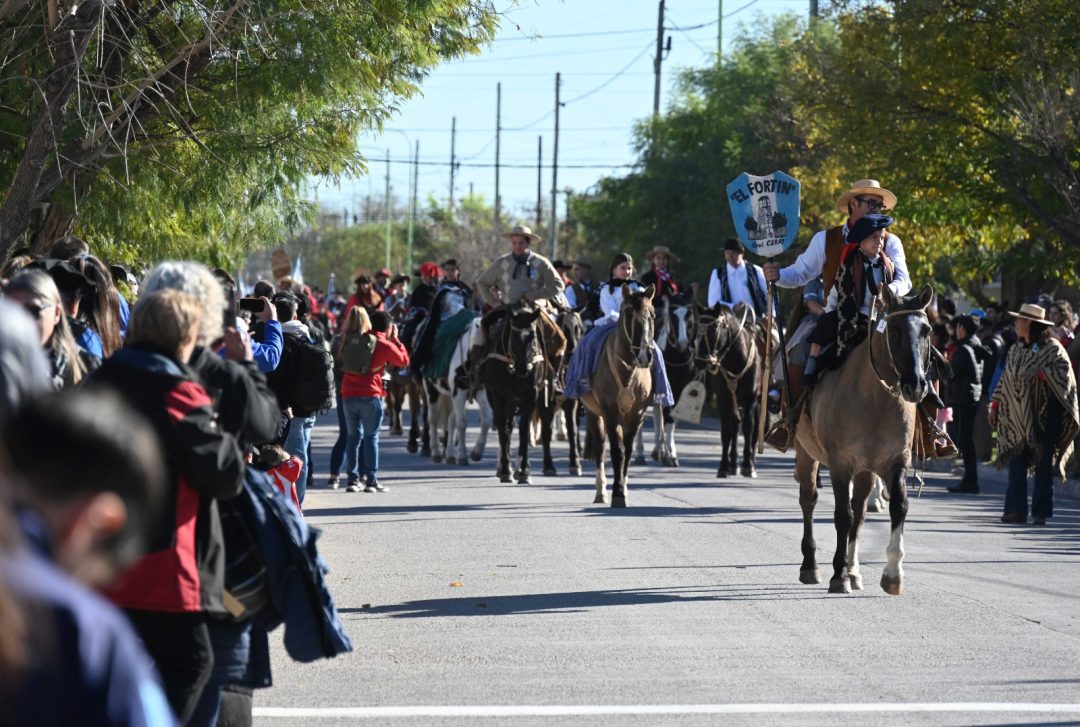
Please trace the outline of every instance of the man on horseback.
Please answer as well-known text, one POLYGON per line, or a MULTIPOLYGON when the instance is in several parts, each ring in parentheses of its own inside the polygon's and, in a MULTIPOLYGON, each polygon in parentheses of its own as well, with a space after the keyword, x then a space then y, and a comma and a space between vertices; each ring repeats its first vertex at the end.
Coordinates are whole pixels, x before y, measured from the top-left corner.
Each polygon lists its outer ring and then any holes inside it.
POLYGON ((583 313, 590 303, 594 296, 598 295, 596 282, 593 277, 591 261, 579 259, 572 263, 571 268, 572 279, 569 285, 565 287, 564 293, 571 308, 583 313))
MULTIPOLYGON (((842 263, 874 229, 875 224, 858 226, 860 237, 853 239, 851 233, 865 216, 873 214, 892 222, 891 218, 878 214, 895 206, 897 197, 876 180, 862 179, 837 199, 837 209, 848 214, 845 224, 816 232, 806 249, 793 264, 782 269, 774 262, 766 263, 763 269, 765 279, 782 287, 799 287, 822 275, 828 303, 825 315, 819 320, 817 328, 821 328, 830 311, 836 311, 838 296, 834 290, 838 286, 842 263)), ((887 223, 882 229, 882 257, 889 262, 889 279, 881 283, 900 298, 912 290, 902 243, 896 235, 886 232, 887 223)), ((766 441, 784 452, 790 445, 803 400, 802 392, 793 388, 790 399, 797 403, 768 435, 766 441)), ((830 325, 832 330, 815 331, 809 338, 812 347, 802 376, 789 376, 790 381, 812 384, 816 378, 817 357, 825 346, 835 345, 836 328, 830 325)), ((944 433, 936 430, 931 419, 920 415, 922 425, 933 428, 923 430, 924 436, 933 446, 927 449, 937 457, 955 456, 955 448, 944 433)), ((940 400, 931 403, 940 406, 940 400)))
POLYGON ((565 338, 548 310, 564 291, 563 280, 550 261, 530 249, 532 244, 542 239, 529 228, 521 225, 502 235, 511 242, 511 252, 497 258, 477 280, 477 291, 482 301, 492 309, 482 319, 480 340, 474 342, 473 353, 474 364, 478 365, 485 357, 489 331, 496 322, 505 318, 512 309, 531 306, 541 310, 539 320, 544 336, 544 357, 548 365, 555 369, 565 348, 565 338))
POLYGON ((745 260, 745 246, 739 238, 731 237, 726 240, 724 246, 725 264, 713 270, 710 277, 707 302, 710 309, 722 304, 734 309, 741 303, 754 312, 755 319, 760 319, 768 311, 766 278, 762 268, 745 260))

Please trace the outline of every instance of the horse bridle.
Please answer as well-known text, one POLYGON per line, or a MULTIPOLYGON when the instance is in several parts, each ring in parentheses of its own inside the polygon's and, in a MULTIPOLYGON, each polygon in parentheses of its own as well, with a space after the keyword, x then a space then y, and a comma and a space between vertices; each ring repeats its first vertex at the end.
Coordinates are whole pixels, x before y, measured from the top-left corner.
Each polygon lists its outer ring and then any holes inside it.
POLYGON ((721 324, 726 327, 726 319, 707 317, 703 320, 699 320, 698 331, 695 337, 695 364, 699 359, 703 362, 705 370, 711 374, 722 373, 727 380, 734 380, 741 378, 752 365, 756 357, 756 349, 757 343, 753 335, 750 335, 751 343, 751 352, 747 357, 747 363, 739 373, 733 374, 725 369, 722 362, 737 341, 746 330, 745 325, 749 309, 744 307, 738 326, 728 343, 719 351, 713 350, 717 344, 721 324), (717 322, 717 331, 711 342, 705 339, 708 355, 704 357, 697 356, 696 352, 700 347, 701 340, 706 338, 708 327, 707 323, 703 325, 708 319, 717 322))
MULTIPOLYGON (((929 319, 924 309, 916 310, 903 310, 888 312, 881 318, 869 321, 870 331, 867 343, 869 347, 869 358, 872 370, 882 386, 894 398, 903 398, 899 386, 901 375, 896 366, 887 332, 887 325, 878 332, 875 321, 887 321, 892 318, 896 317, 918 315, 924 317, 929 323, 929 319), (896 384, 888 384, 881 374, 874 356, 874 349, 872 336, 877 333, 884 335, 887 356, 896 384)), ((928 348, 924 367, 929 367, 929 350, 928 348)))
POLYGON ((654 343, 653 339, 651 335, 646 335, 646 325, 643 315, 639 324, 642 335, 642 344, 635 345, 633 337, 633 327, 635 322, 639 317, 638 312, 631 307, 631 315, 620 315, 619 322, 619 328, 621 333, 625 336, 631 352, 631 360, 636 361, 641 352, 654 343))
MULTIPOLYGON (((537 325, 531 345, 536 351, 529 361, 530 366, 544 361, 542 341, 542 332, 537 325)), ((523 327, 515 326, 511 317, 507 322, 503 351, 512 351, 511 340, 513 333, 530 330, 523 327)), ((490 351, 485 358, 504 362, 513 371, 516 362, 513 357, 505 353, 497 351, 490 351)))

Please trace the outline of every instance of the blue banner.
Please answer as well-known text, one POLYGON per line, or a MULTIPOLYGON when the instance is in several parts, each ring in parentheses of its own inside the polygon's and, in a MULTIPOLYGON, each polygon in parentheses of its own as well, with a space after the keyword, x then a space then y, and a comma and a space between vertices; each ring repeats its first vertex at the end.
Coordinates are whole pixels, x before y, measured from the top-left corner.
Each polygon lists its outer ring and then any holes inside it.
POLYGON ((796 240, 799 225, 800 203, 800 182, 779 170, 767 176, 754 176, 744 172, 729 183, 726 189, 736 233, 750 252, 763 257, 772 257, 780 254, 790 248, 796 240))

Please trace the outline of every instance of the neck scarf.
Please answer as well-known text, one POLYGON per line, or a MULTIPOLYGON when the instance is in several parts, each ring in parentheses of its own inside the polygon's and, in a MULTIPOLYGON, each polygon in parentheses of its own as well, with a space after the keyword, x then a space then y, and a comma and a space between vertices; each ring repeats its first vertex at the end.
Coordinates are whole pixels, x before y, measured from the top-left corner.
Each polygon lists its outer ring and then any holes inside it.
POLYGON ((512 275, 512 279, 517 279, 519 272, 524 271, 525 275, 528 276, 530 261, 531 263, 531 251, 520 256, 516 254, 512 253, 511 256, 515 263, 515 266, 512 275))

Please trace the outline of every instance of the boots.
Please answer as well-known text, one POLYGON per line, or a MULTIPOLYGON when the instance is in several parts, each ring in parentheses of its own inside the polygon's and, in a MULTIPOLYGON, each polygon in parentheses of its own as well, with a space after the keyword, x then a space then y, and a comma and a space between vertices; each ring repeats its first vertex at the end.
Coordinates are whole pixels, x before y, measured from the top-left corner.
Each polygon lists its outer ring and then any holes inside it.
POLYGON ((922 450, 927 457, 934 459, 945 459, 954 458, 959 451, 948 435, 937 427, 925 401, 917 406, 917 419, 918 434, 922 450))
POLYGON ((806 395, 800 395, 795 401, 794 405, 789 407, 784 417, 773 426, 766 435, 765 442, 781 452, 785 452, 793 443, 799 419, 805 405, 806 395))

